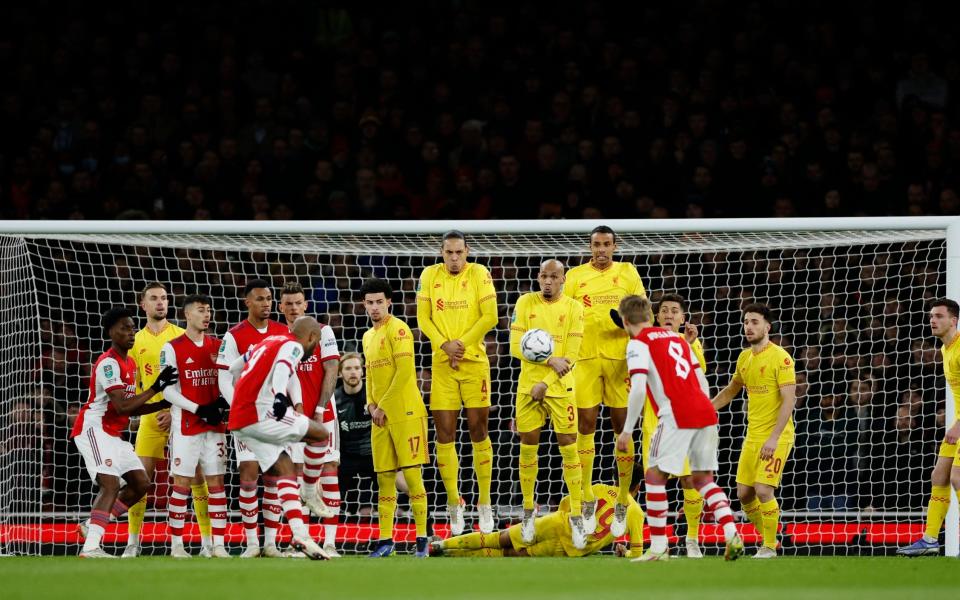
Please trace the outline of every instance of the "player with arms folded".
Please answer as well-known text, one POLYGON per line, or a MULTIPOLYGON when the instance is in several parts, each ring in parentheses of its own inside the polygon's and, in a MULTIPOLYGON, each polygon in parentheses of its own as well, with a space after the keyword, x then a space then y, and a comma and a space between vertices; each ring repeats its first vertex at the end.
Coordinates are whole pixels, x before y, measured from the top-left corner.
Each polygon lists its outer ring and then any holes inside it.
POLYGON ((229 417, 229 428, 254 456, 264 474, 265 486, 276 490, 285 516, 293 534, 291 545, 311 559, 325 559, 329 558, 311 538, 304 520, 295 468, 287 449, 290 444, 299 442, 326 443, 330 435, 323 426, 302 414, 302 399, 299 379, 296 375, 297 366, 304 356, 311 356, 321 338, 321 326, 314 318, 303 316, 293 324, 292 332, 268 337, 233 362, 228 370, 238 375, 229 417))
POLYGON ((421 273, 418 285, 417 306, 418 327, 430 341, 432 348, 432 381, 430 405, 436 431, 436 461, 447 495, 451 534, 461 534, 465 526, 463 515, 464 502, 459 493, 459 461, 455 446, 456 428, 461 408, 465 408, 473 451, 473 467, 477 477, 479 526, 482 532, 489 533, 495 529, 490 493, 492 477, 493 453, 488 433, 488 423, 490 408, 490 367, 484 344, 484 336, 498 321, 495 289, 489 272, 483 265, 466 261, 470 250, 463 233, 455 230, 444 234, 441 245, 442 263, 428 267, 421 273))
POLYGON ((101 488, 93 504, 84 543, 79 555, 84 558, 116 558, 101 548, 100 542, 111 517, 118 518, 147 493, 149 482, 145 470, 132 445, 120 437, 127 428, 130 416, 151 414, 169 407, 169 403, 163 401, 148 403, 154 397, 176 381, 178 376, 175 368, 167 367, 160 372, 149 388, 137 392, 137 365, 128 353, 134 346, 136 330, 130 310, 123 308, 112 308, 103 315, 101 323, 105 334, 111 341, 111 347, 95 361, 89 388, 89 398, 80 411, 71 434, 91 478, 101 488), (121 490, 121 478, 125 483, 121 490))
MULTIPOLYGON (((678 294, 665 294, 660 298, 656 316, 658 326, 676 332, 684 328, 684 337, 697 358, 703 373, 707 373, 702 341, 698 337, 697 327, 691 323, 686 323, 686 300, 678 294)), ((688 460, 679 478, 684 500, 683 510, 686 518, 687 530, 685 542, 686 556, 690 558, 703 558, 699 545, 699 530, 703 507, 703 499, 693 484, 688 460)), ((649 468, 649 447, 659 420, 648 395, 642 421, 642 446, 643 469, 649 468)))
POLYGON ((521 361, 516 403, 516 427, 520 437, 519 471, 524 510, 521 525, 521 539, 526 544, 533 544, 536 540, 534 495, 538 471, 540 433, 548 415, 552 423, 563 462, 563 475, 570 499, 569 522, 572 543, 578 551, 586 547, 588 532, 596 528, 587 529, 582 512, 582 468, 577 450, 577 413, 572 370, 578 361, 584 330, 584 313, 582 305, 564 294, 564 264, 557 260, 549 259, 541 263, 537 279, 541 291, 524 294, 518 300, 513 312, 510 333, 510 353, 521 361), (553 354, 542 363, 530 362, 521 353, 521 341, 525 333, 532 329, 541 329, 550 334, 554 342, 553 354))
MULTIPOLYGON (((165 284, 152 282, 145 285, 140 294, 139 304, 147 319, 146 327, 137 332, 131 355, 136 363, 138 371, 138 392, 148 389, 159 372, 160 353, 166 343, 182 335, 185 330, 170 322, 167 318, 170 301, 165 284)), ((165 459, 171 425, 171 413, 165 410, 142 417, 139 422, 134 447, 143 464, 149 480, 154 480, 157 460, 165 459)), ((201 556, 209 557, 212 551, 211 522, 208 512, 209 491, 204 477, 196 477, 189 482, 193 499, 193 506, 202 539, 201 556)), ((145 496, 128 511, 128 543, 123 553, 124 558, 137 557, 140 552, 139 539, 145 513, 147 500, 145 496)), ((161 401, 163 395, 157 394, 150 402, 161 401)))
POLYGON ((212 316, 210 296, 195 294, 184 298, 182 308, 187 327, 183 335, 164 345, 160 355, 160 368, 172 367, 179 372, 179 380, 164 391, 164 397, 171 405, 170 468, 173 479, 168 507, 168 524, 171 535, 171 556, 175 558, 187 558, 191 555, 185 550, 182 537, 191 482, 196 476, 205 478, 209 491, 209 502, 213 544, 211 555, 217 558, 230 558, 223 544, 227 518, 227 502, 224 484, 227 449, 223 411, 229 406, 219 393, 216 363, 219 341, 208 333, 212 316))
MULTIPOLYGON (((628 296, 621 301, 619 313, 625 329, 631 338, 625 351, 631 382, 627 420, 617 441, 618 449, 623 452, 632 438, 632 432, 643 412, 648 394, 659 421, 650 447, 649 466, 645 472, 647 518, 651 534, 651 544, 646 553, 635 561, 649 561, 666 560, 669 556, 666 530, 668 506, 665 486, 669 475, 678 475, 683 472, 685 462, 689 460, 693 485, 703 497, 707 506, 723 529, 726 545, 725 559, 736 560, 743 552, 743 543, 737 532, 727 496, 714 481, 714 473, 718 467, 717 449, 719 436, 717 414, 710 401, 708 384, 697 359, 682 335, 669 329, 653 326, 652 305, 646 297, 628 296)), ((615 536, 623 532, 626 520, 618 502, 611 528, 615 536)))
MULTIPOLYGON (((571 269, 567 275, 564 293, 584 305, 585 331, 577 368, 574 372, 576 397, 579 414, 577 444, 583 471, 584 517, 588 531, 594 527, 595 502, 592 496, 593 465, 595 457, 595 433, 600 403, 608 408, 614 434, 620 434, 626 416, 628 375, 623 357, 628 338, 620 328, 611 323, 609 312, 617 308, 622 298, 630 294, 645 296, 646 292, 640 276, 632 264, 613 260, 617 247, 617 236, 609 226, 598 226, 592 230, 589 238, 591 255, 589 262, 571 269)), ((621 504, 626 505, 635 457, 632 440, 625 451, 615 451, 621 504)))
POLYGON ((756 529, 762 533, 763 545, 753 557, 764 559, 777 557, 777 536, 779 524, 779 507, 774 492, 779 485, 786 462, 794 443, 794 427, 792 416, 796 401, 796 382, 794 361, 787 351, 769 340, 772 318, 770 309, 762 304, 750 304, 743 309, 745 339, 751 345, 740 354, 732 380, 712 401, 714 407, 719 410, 730 403, 745 386, 747 391, 747 433, 742 447, 736 476, 738 497, 744 512, 756 529))
MULTIPOLYGON (((340 458, 339 435, 336 406, 333 395, 338 375, 339 351, 336 337, 329 326, 321 324, 321 338, 313 353, 299 362, 297 373, 301 386, 303 401, 303 414, 324 426, 331 435, 326 445, 297 443, 290 447, 298 475, 302 475, 301 496, 312 503, 321 502, 333 511, 339 512, 340 498, 337 469, 340 458), (323 489, 322 500, 317 495, 318 482, 323 489)), ((280 295, 280 308, 289 327, 300 317, 305 315, 307 304, 303 288, 297 281, 285 283, 280 295)), ((324 551, 332 557, 339 557, 335 548, 338 515, 324 518, 324 551)))
POLYGON ((413 337, 410 328, 400 319, 390 314, 392 289, 386 281, 372 277, 363 283, 359 295, 373 326, 364 333, 362 340, 363 353, 366 360, 367 411, 372 417, 371 435, 374 469, 377 475, 378 487, 379 539, 370 557, 379 558, 391 555, 394 551, 393 529, 397 500, 397 472, 401 471, 407 484, 416 530, 416 557, 424 558, 429 555, 427 532, 427 498, 422 476, 422 465, 428 461, 426 410, 417 383, 413 337))
MULTIPOLYGON (((492 534, 476 532, 442 540, 435 538, 431 543, 431 554, 458 557, 579 557, 594 554, 613 543, 617 538, 612 535, 610 527, 619 493, 618 487, 594 483, 593 489, 597 502, 597 528, 587 536, 587 543, 583 549, 577 549, 571 542, 569 515, 571 501, 569 496, 562 499, 556 512, 535 518, 536 542, 529 544, 523 542, 519 524, 492 534)), ((643 479, 643 470, 635 466, 632 480, 626 519, 629 538, 628 544, 616 544, 616 555, 631 558, 641 555, 643 548, 643 533, 644 513, 634 498, 643 479)))
POLYGON ((931 477, 931 496, 929 502, 924 536, 912 544, 898 549, 897 553, 906 556, 939 555, 940 549, 938 538, 950 504, 951 485, 960 500, 960 455, 957 451, 957 445, 960 438, 960 344, 957 327, 960 307, 956 301, 943 298, 931 302, 928 317, 932 334, 942 342, 943 369, 948 388, 954 399, 955 421, 947 430, 938 452, 938 456, 931 477))

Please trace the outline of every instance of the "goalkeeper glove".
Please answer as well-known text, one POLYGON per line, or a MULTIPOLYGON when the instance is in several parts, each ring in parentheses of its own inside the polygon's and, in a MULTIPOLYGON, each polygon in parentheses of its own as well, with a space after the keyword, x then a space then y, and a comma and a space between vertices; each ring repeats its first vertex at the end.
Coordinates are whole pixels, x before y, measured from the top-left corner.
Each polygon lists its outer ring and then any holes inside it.
POLYGON ((220 408, 214 403, 212 404, 202 405, 197 408, 196 415, 207 424, 211 426, 216 426, 222 423, 223 419, 223 414, 220 408))
POLYGON ((282 393, 276 393, 273 405, 273 415, 276 421, 280 421, 286 413, 289 405, 289 400, 286 394, 282 393))
POLYGON ((176 368, 168 365, 162 370, 157 379, 152 385, 151 387, 155 392, 160 393, 166 388, 178 381, 179 374, 176 368))

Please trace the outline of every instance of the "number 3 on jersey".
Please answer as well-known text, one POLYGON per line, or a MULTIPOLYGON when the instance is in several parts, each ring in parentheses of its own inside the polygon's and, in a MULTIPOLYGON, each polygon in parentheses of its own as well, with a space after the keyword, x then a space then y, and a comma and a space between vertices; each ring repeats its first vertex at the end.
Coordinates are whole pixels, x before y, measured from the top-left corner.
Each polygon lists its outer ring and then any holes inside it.
POLYGON ((675 341, 671 341, 668 345, 668 355, 675 359, 675 369, 676 375, 682 379, 686 379, 691 370, 691 365, 684 355, 683 348, 679 342, 675 341))

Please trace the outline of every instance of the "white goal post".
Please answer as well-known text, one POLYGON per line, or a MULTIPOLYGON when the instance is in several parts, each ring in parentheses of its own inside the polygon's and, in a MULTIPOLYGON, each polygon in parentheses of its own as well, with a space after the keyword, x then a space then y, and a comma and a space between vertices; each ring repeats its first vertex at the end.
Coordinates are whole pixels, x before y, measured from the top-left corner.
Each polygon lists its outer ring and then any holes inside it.
MULTIPOLYGON (((941 295, 960 301, 960 216, 808 219, 464 221, 0 221, 0 273, 6 313, 0 324, 0 554, 72 552, 76 547, 71 528, 89 512, 90 485, 65 430, 79 402, 86 401, 88 366, 107 346, 95 325, 103 311, 116 304, 136 308, 135 291, 154 277, 169 277, 174 299, 169 317, 180 322, 177 297, 184 293, 208 293, 213 297, 217 335, 242 318, 237 291, 247 277, 262 276, 278 288, 284 279, 300 279, 315 311, 331 320, 343 348, 356 348, 367 324, 353 294, 364 276, 379 275, 391 281, 398 295, 395 310, 415 329, 411 300, 420 269, 439 261, 439 235, 453 228, 466 233, 472 258, 492 268, 502 321, 488 339, 497 393, 490 428, 496 454, 494 503, 502 524, 511 521, 519 504, 511 391, 517 371, 504 344, 506 319, 518 294, 535 288, 536 267, 542 259, 559 257, 574 266, 589 259, 588 234, 596 225, 612 226, 619 238, 618 260, 633 261, 654 301, 662 292, 679 292, 690 301, 689 317, 701 327, 712 390, 726 385, 743 341, 738 327, 740 306, 748 300, 766 301, 780 315, 776 337, 794 355, 807 395, 798 402, 796 445, 782 486, 784 536, 798 552, 883 553, 914 535, 923 521, 937 445, 954 418, 953 400, 939 370, 939 350, 925 323, 925 301, 941 295)), ((734 472, 743 428, 743 398, 726 409, 721 419, 721 484, 735 498, 734 472)), ((562 479, 544 434, 538 495, 548 506, 562 495, 562 479)), ((598 428, 597 479, 614 480, 609 462, 612 445, 608 428, 598 428)), ((945 531, 946 555, 960 554, 957 501, 952 493, 945 531)), ((428 467, 426 481, 433 520, 445 522, 440 479, 428 467)), ((458 438, 463 492, 470 502, 473 487, 469 438, 458 438)), ((152 501, 148 521, 157 523, 157 541, 162 544, 165 519, 164 501, 152 501)), ((418 345, 421 385, 429 392, 429 343, 418 345)), ((363 544, 363 524, 350 528, 348 543, 363 544)), ((227 488, 231 508, 236 509, 236 489, 227 488)), ((670 521, 680 527, 685 516, 680 510, 670 521)), ((679 506, 671 494, 671 511, 679 506)))

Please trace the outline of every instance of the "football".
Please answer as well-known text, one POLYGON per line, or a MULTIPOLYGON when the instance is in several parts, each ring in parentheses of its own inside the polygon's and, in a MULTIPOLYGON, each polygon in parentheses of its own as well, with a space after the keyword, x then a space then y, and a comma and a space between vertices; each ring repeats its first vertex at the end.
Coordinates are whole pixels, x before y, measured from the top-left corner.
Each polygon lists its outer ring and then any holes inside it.
POLYGON ((521 339, 521 352, 526 359, 532 362, 541 363, 551 356, 553 352, 554 345, 552 336, 547 332, 541 329, 531 329, 526 332, 521 339))

